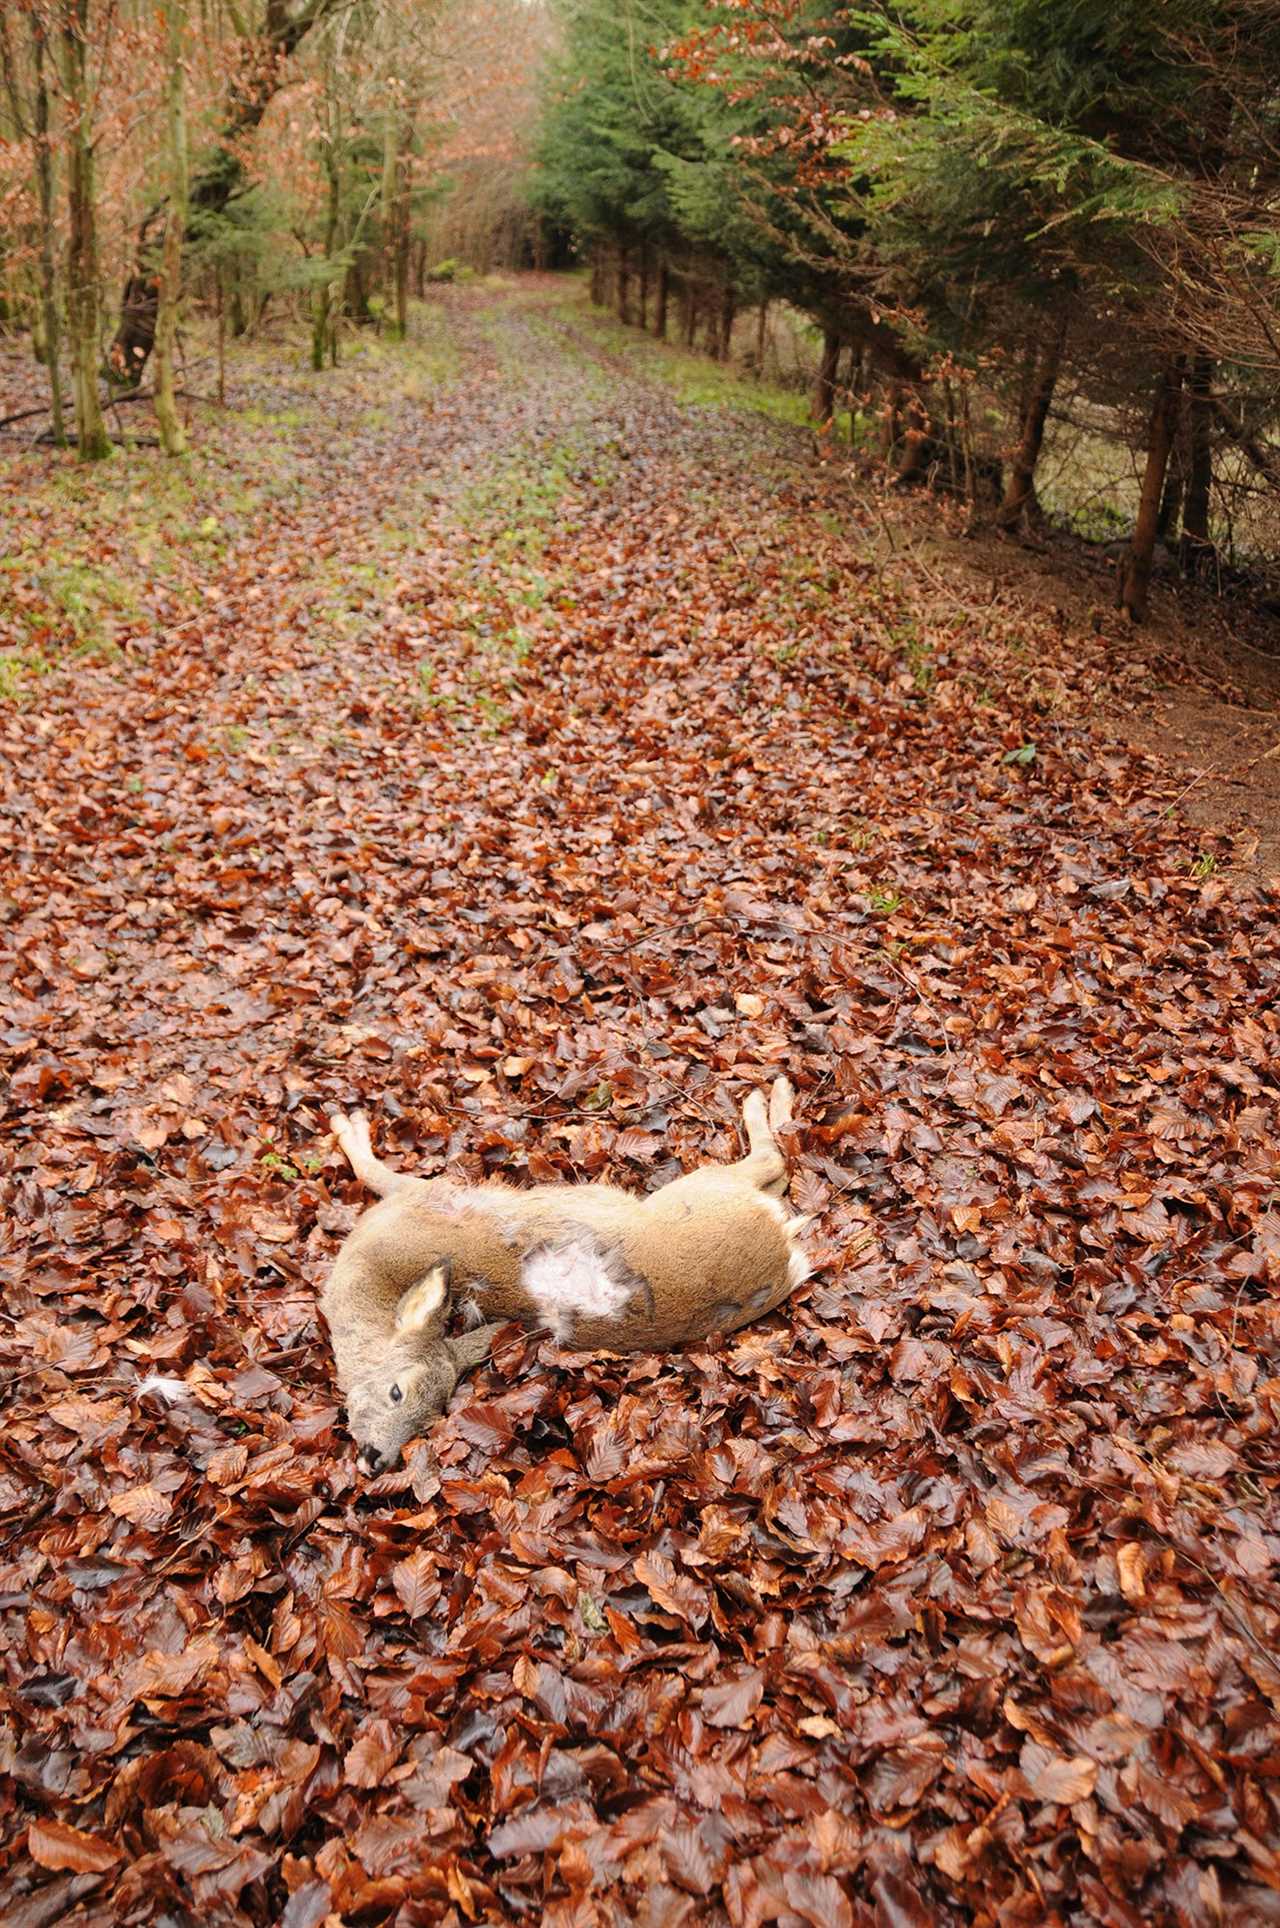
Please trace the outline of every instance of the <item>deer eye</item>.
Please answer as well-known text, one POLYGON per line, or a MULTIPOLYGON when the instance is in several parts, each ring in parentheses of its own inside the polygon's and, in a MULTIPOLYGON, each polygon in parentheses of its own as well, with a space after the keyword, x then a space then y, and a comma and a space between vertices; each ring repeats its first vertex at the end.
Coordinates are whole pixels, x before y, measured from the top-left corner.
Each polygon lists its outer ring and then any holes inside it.
POLYGON ((403 1391, 399 1384, 392 1384, 389 1395, 392 1403, 398 1404, 402 1402, 403 1396, 403 1391))

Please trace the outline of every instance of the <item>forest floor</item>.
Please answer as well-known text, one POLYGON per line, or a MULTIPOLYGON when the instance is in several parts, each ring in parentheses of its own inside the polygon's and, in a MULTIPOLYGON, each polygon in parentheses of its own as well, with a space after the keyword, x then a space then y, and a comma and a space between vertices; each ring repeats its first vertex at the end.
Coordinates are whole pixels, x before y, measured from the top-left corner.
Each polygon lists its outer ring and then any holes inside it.
POLYGON ((91 471, 46 451, 14 452, 0 471, 0 967, 11 1078, 0 1115, 0 1355, 9 1378, 0 1461, 0 1916, 5 1922, 709 1924, 892 1928, 909 1923, 1280 1923, 1280 1454, 1279 892, 1231 828, 1188 821, 1194 775, 1137 742, 1157 699, 1221 701, 1193 652, 966 559, 933 510, 887 502, 734 389, 690 400, 676 358, 622 343, 554 281, 445 292, 403 347, 373 342, 318 378, 280 344, 236 353, 225 412, 201 406, 188 462, 138 447, 91 471), (741 1097, 784 1067, 799 1086, 792 1197, 815 1214, 815 1276, 783 1317, 677 1356, 580 1359, 514 1331, 399 1471, 363 1483, 341 1422, 313 1293, 362 1204, 324 1125, 332 1103, 362 1100, 392 1162, 472 1176, 611 1177, 636 1190, 737 1149, 741 1097))

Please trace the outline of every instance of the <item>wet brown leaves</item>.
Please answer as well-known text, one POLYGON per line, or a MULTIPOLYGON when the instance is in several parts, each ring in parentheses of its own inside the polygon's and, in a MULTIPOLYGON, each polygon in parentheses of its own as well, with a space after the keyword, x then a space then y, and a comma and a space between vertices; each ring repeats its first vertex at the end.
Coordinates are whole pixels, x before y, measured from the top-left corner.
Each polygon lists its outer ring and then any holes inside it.
POLYGON ((955 604, 868 557, 859 503, 765 428, 678 412, 514 303, 477 320, 457 296, 463 388, 374 432, 333 421, 305 448, 293 506, 228 546, 224 600, 163 645, 142 625, 125 659, 50 678, 37 710, 5 714, 0 950, 7 979, 3 1353, 12 1378, 0 1458, 1 1910, 6 1920, 388 1922, 911 1924, 1082 1921, 1252 1925, 1275 1919, 1277 1709, 1277 901, 1194 879, 1163 772, 1076 721, 1108 688, 1106 641, 955 604), (740 1097, 785 1065, 800 1087, 793 1199, 814 1214, 815 1277, 785 1317, 680 1356, 583 1361, 513 1333, 404 1468, 365 1485, 342 1429, 313 1291, 360 1199, 325 1133, 329 1105, 363 1098, 389 1158, 426 1169, 644 1184, 736 1149, 740 1097), (393 593, 336 649, 305 601, 310 559, 371 548, 419 470, 433 485, 393 593), (524 448, 532 474, 554 438, 578 437, 583 463, 528 561, 514 482, 499 516, 457 521, 462 490, 524 448))

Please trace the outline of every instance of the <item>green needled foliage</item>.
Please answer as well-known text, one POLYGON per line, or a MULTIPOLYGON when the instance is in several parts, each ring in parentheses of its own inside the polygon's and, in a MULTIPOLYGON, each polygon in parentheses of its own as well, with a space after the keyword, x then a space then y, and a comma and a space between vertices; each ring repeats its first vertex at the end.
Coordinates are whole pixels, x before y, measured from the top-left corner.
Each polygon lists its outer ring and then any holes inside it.
POLYGON ((704 122, 711 118, 715 105, 679 82, 662 63, 656 48, 688 26, 690 9, 682 0, 656 0, 642 7, 625 0, 621 9, 607 0, 568 0, 564 7, 564 52, 550 78, 535 178, 535 193, 541 205, 585 241, 676 243, 682 230, 662 163, 667 160, 697 163, 706 156, 704 122))
MULTIPOLYGON (((1280 363, 1280 252, 1273 213, 1280 184, 1280 9, 1261 0, 1082 1, 1065 8, 1048 0, 905 0, 905 4, 841 7, 814 0, 625 0, 564 0, 562 57, 543 115, 539 201, 598 260, 612 250, 619 313, 628 314, 629 253, 646 249, 734 301, 784 298, 808 313, 825 333, 820 415, 825 418, 843 343, 887 385, 885 447, 901 450, 900 477, 915 479, 962 438, 964 474, 975 475, 963 396, 984 371, 1023 369, 1008 398, 1016 477, 1005 493, 1005 520, 1034 507, 1032 476, 1061 367, 1097 404, 1119 412, 1149 457, 1141 495, 1167 520, 1183 486, 1163 491, 1165 465, 1199 461, 1196 502, 1206 500, 1205 397, 1222 386, 1239 396, 1252 423, 1270 423, 1280 363), (1183 380, 1194 364, 1197 402, 1183 380)), ((1271 472, 1248 437, 1237 444, 1263 475, 1271 472)), ((1196 508, 1193 549, 1204 556, 1204 511, 1196 508)), ((1148 552, 1157 524, 1134 535, 1148 552)), ((1137 617, 1145 594, 1122 596, 1137 617)))

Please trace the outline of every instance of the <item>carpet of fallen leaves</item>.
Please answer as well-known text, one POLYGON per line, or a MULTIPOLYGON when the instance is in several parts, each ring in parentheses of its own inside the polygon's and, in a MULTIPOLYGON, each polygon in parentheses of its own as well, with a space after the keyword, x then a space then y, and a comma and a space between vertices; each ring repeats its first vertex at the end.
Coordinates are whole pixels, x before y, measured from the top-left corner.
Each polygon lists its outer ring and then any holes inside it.
POLYGON ((1089 714, 1125 690, 1131 642, 977 605, 894 550, 892 510, 814 460, 806 437, 745 413, 680 405, 642 361, 613 353, 549 282, 445 295, 426 350, 374 346, 318 381, 282 348, 245 354, 183 480, 144 449, 87 476, 51 454, 13 454, 0 478, 13 540, 0 620, 14 684, 0 714, 3 1215, 5 1418, 0 1450, 0 1915, 6 1923, 536 1923, 898 1928, 937 1923, 1280 1923, 1277 1001, 1280 894, 1224 879, 1177 814, 1181 778, 1090 731, 1089 714), (324 1130, 330 1103, 362 1100, 388 1156, 427 1172, 611 1178, 638 1189, 735 1150, 741 1096, 783 1067, 798 1084, 794 1198, 819 1215, 816 1276, 785 1316, 681 1356, 577 1359, 514 1329, 400 1471, 363 1484, 343 1429, 313 1295, 362 1197, 324 1130))

